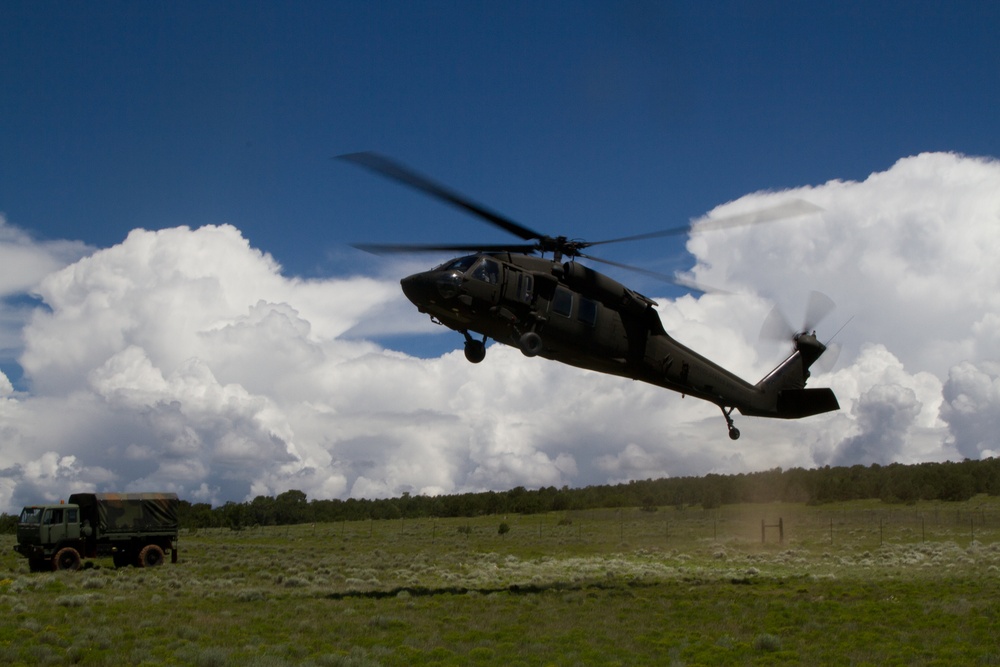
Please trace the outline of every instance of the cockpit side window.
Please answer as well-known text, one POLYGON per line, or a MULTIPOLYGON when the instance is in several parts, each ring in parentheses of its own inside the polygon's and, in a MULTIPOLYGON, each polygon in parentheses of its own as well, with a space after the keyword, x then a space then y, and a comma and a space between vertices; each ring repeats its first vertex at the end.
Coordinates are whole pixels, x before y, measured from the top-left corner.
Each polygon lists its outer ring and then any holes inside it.
POLYGON ((472 272, 471 277, 493 285, 499 284, 500 280, 500 264, 491 258, 485 257, 480 263, 472 272))

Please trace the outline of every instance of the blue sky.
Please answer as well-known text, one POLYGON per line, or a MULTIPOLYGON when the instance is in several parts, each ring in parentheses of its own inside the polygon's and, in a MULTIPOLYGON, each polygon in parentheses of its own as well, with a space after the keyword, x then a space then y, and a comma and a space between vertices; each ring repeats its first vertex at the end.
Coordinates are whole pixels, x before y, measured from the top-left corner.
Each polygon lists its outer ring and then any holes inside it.
POLYGON ((1000 4, 985 2, 504 2, 90 3, 0 2, 0 375, 0 507, 75 489, 176 490, 190 499, 221 502, 297 488, 314 497, 372 496, 597 483, 662 475, 740 472, 780 466, 936 460, 994 455, 1000 392, 1000 281, 999 164, 1000 4), (839 305, 830 332, 848 321, 838 368, 812 382, 836 389, 842 411, 793 423, 738 419, 744 438, 732 445, 716 408, 636 383, 585 373, 494 346, 478 367, 464 362, 459 335, 431 326, 399 293, 398 279, 438 258, 376 257, 351 248, 351 243, 493 243, 512 240, 484 223, 332 157, 365 149, 387 154, 535 230, 594 241, 640 233, 802 198, 825 209, 804 220, 601 248, 600 256, 663 272, 690 270, 702 283, 731 289, 738 297, 695 296, 640 275, 613 275, 659 301, 663 323, 676 338, 753 381, 772 368, 788 350, 760 346, 756 333, 775 302, 795 317, 812 288, 828 293, 839 305))
MULTIPOLYGON (((176 3, 4 3, 0 15, 7 31, 0 49, 3 81, 0 207, 9 222, 44 238, 73 238, 101 247, 117 243, 132 229, 231 222, 296 275, 331 275, 363 260, 343 257, 347 243, 481 239, 501 234, 328 158, 344 152, 373 149, 395 156, 534 228, 592 239, 680 224, 746 192, 864 177, 904 156, 935 150, 1000 155, 995 118, 998 98, 1000 7, 992 3, 464 2, 176 3)), ((614 249, 619 259, 672 257, 683 245, 614 249)))

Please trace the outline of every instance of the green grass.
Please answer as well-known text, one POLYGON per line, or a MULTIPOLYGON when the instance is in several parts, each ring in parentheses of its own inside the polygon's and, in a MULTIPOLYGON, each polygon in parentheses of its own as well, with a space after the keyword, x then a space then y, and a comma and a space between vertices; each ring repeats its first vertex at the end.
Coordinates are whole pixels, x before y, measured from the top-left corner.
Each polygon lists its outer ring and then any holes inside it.
POLYGON ((28 573, 27 562, 12 552, 13 537, 0 539, 0 664, 352 665, 1000 665, 1000 499, 978 497, 969 503, 904 506, 858 503, 811 507, 800 505, 744 505, 717 509, 606 510, 525 516, 379 521, 183 533, 180 563, 147 570, 112 568, 109 560, 75 573, 28 573), (775 525, 780 516, 785 530, 782 544, 775 528, 767 528, 761 543, 761 521, 775 525))

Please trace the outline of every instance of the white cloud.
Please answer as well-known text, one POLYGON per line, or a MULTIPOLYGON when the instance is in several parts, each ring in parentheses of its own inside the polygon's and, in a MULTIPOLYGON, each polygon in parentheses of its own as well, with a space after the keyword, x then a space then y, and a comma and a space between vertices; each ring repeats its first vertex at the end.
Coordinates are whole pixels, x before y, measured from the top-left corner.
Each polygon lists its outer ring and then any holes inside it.
POLYGON ((1000 454, 1000 363, 993 361, 983 361, 978 364, 967 361, 953 367, 950 371, 943 390, 944 402, 941 408, 941 418, 948 423, 955 447, 965 457, 976 459, 1000 454))
POLYGON ((230 226, 133 231, 122 243, 66 265, 57 262, 30 284, 10 285, 12 291, 33 289, 44 302, 17 334, 30 393, 18 392, 0 375, 0 507, 61 496, 79 488, 172 489, 195 501, 222 502, 298 488, 313 497, 372 496, 601 483, 638 478, 844 463, 934 460, 996 453, 1000 307, 1000 164, 944 153, 908 158, 860 183, 835 182, 783 192, 751 194, 711 212, 715 216, 750 211, 799 197, 824 209, 797 219, 695 235, 687 245, 695 257, 694 279, 737 293, 661 300, 661 319, 674 337, 754 382, 777 364, 789 347, 756 340, 773 299, 794 316, 814 289, 830 294, 840 309, 821 326, 821 338, 855 316, 838 338, 843 347, 837 371, 816 376, 811 385, 834 387, 843 410, 795 422, 736 417, 744 438, 730 442, 717 407, 650 386, 535 359, 493 344, 483 364, 469 365, 460 351, 425 361, 383 348, 361 337, 388 334, 399 326, 390 315, 405 305, 396 277, 304 280, 285 277, 277 264, 230 226))
MULTIPOLYGON (((31 294, 38 283, 46 276, 93 251, 82 243, 74 241, 39 241, 24 231, 7 223, 6 218, 0 213, 0 307, 0 364, 12 362, 21 346, 23 328, 30 317, 36 304, 24 296, 31 294)), ((10 380, 0 371, 0 398, 10 380)))
POLYGON ((38 241, 22 230, 8 224, 6 218, 0 213, 0 266, 4 267, 0 275, 0 298, 31 290, 42 278, 87 254, 92 250, 82 243, 74 241, 38 241))

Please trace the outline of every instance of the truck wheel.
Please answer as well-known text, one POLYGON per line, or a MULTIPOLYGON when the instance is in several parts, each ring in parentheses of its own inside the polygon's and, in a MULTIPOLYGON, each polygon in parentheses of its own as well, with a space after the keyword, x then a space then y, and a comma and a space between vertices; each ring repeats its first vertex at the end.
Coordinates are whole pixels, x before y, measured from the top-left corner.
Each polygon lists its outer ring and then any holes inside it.
POLYGON ((78 552, 73 547, 65 547, 56 553, 52 560, 53 570, 78 570, 81 563, 81 558, 78 552))
POLYGON ((139 567, 153 567, 162 565, 164 562, 164 552, 160 547, 154 544, 149 544, 142 549, 139 554, 138 561, 139 567))

